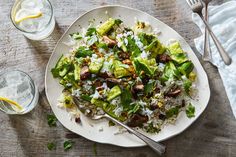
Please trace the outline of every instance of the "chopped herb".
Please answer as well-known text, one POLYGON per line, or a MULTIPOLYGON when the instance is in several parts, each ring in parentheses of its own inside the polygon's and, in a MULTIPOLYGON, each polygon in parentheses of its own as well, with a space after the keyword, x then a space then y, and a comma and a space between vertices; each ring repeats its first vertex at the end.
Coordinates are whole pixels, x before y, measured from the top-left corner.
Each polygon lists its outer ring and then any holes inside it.
POLYGON ((96 143, 94 143, 93 148, 94 155, 97 156, 97 147, 96 143))
POLYGON ((53 142, 49 142, 47 145, 48 150, 51 150, 49 151, 54 150, 56 149, 56 144, 53 142))
POLYGON ((186 114, 188 118, 191 118, 195 116, 195 108, 191 103, 187 106, 186 110, 186 114))
POLYGON ((149 123, 151 124, 148 124, 147 128, 146 128, 148 133, 158 133, 160 130, 160 128, 156 127, 154 127, 153 123, 149 123))
POLYGON ((172 108, 166 111, 166 117, 169 118, 175 115, 178 115, 179 111, 179 107, 175 106, 177 107, 172 107, 172 108))
POLYGON ((86 34, 86 36, 91 36, 96 33, 96 28, 90 27, 92 28, 88 28, 86 34))
POLYGON ((66 141, 65 141, 63 145, 64 147, 65 152, 66 151, 72 148, 74 144, 74 142, 70 140, 66 141))
POLYGON ((129 105, 133 107, 129 107, 131 108, 128 112, 128 114, 133 114, 137 112, 140 108, 140 105, 138 104, 134 104, 136 105, 129 105))
POLYGON ((130 103, 132 102, 132 95, 130 91, 126 89, 125 88, 121 94, 121 102, 124 108, 128 108, 130 103))
POLYGON ((113 121, 109 121, 108 126, 109 124, 109 128, 111 126, 115 126, 115 123, 113 121))
POLYGON ((189 95, 191 89, 192 83, 191 81, 187 79, 188 80, 185 80, 183 84, 184 88, 186 94, 189 95))
POLYGON ((122 23, 123 21, 119 19, 115 19, 115 24, 118 25, 122 23))
POLYGON ((75 40, 79 40, 83 38, 82 37, 80 33, 78 31, 77 33, 73 33, 69 35, 75 40))
POLYGON ((144 93, 147 95, 152 93, 155 86, 155 82, 151 82, 151 83, 146 84, 144 88, 144 93))
POLYGON ((77 49, 76 50, 75 57, 79 58, 82 57, 92 56, 93 52, 94 51, 92 51, 86 47, 85 46, 81 46, 77 49))
POLYGON ((90 102, 92 98, 88 95, 81 95, 80 98, 86 101, 90 102))
POLYGON ((48 124, 50 127, 54 127, 57 126, 56 121, 57 123, 57 118, 54 116, 56 115, 50 114, 48 115, 47 116, 48 124))

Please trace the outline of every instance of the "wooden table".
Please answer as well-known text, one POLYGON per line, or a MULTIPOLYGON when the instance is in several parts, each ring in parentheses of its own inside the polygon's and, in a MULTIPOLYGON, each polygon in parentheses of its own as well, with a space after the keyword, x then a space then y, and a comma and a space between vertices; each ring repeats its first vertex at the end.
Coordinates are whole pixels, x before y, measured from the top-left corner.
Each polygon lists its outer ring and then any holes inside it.
MULTIPOLYGON (((50 128, 47 123, 47 114, 52 112, 46 98, 44 90, 44 75, 46 65, 56 43, 63 33, 76 18, 83 13, 95 7, 110 4, 118 4, 137 8, 150 14, 166 23, 180 33, 192 47, 200 59, 199 54, 194 47, 193 39, 201 34, 198 29, 193 23, 191 19, 191 11, 184 0, 109 0, 92 0, 88 1, 84 0, 51 0, 54 7, 55 16, 57 21, 56 29, 50 37, 42 41, 31 41, 25 38, 12 24, 9 18, 9 12, 14 0, 1 0, 0 5, 0 71, 11 69, 20 69, 30 74, 39 88, 40 94, 40 98, 39 103, 33 111, 25 115, 19 116, 10 116, 0 112, 0 157, 38 157, 51 156, 55 157, 68 156, 78 156, 82 157, 95 156, 93 150, 94 143, 78 135, 72 133, 60 125, 54 128, 50 128), (75 146, 70 150, 66 152, 63 149, 63 142, 68 139, 75 141, 75 146), (47 143, 54 140, 57 144, 57 149, 52 151, 47 150, 47 143)), ((200 60, 208 75, 211 89, 211 98, 207 109, 197 121, 181 134, 164 142, 167 147, 165 156, 172 157, 172 156, 179 157, 193 157, 197 156, 206 157, 236 157, 236 121, 233 116, 221 79, 216 68, 208 63, 204 63, 200 60)), ((123 148, 115 146, 102 144, 96 144, 97 148, 97 156, 103 157, 107 156, 136 157, 152 157, 157 156, 149 147, 133 148, 123 148)), ((224 0, 215 0, 214 4, 221 4, 224 0)))

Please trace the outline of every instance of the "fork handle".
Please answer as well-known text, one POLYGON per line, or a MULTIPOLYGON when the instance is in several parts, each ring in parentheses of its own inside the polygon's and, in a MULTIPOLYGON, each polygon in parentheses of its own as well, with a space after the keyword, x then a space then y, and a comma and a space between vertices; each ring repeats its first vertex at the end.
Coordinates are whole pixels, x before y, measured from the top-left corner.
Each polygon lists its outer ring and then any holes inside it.
POLYGON ((121 122, 110 116, 106 114, 104 116, 107 118, 120 125, 127 129, 127 130, 135 135, 142 140, 148 145, 156 152, 160 155, 162 155, 165 151, 165 146, 153 140, 141 133, 129 127, 121 122))
POLYGON ((218 51, 219 51, 221 57, 226 65, 230 65, 232 61, 232 60, 227 53, 217 38, 211 29, 211 28, 208 23, 201 14, 200 16, 209 32, 216 46, 218 51))
MULTIPOLYGON (((212 59, 210 45, 209 37, 209 33, 206 27, 205 28, 204 43, 204 50, 202 58, 204 61, 210 61, 212 59)), ((205 8, 205 20, 208 21, 208 3, 206 3, 205 8)))

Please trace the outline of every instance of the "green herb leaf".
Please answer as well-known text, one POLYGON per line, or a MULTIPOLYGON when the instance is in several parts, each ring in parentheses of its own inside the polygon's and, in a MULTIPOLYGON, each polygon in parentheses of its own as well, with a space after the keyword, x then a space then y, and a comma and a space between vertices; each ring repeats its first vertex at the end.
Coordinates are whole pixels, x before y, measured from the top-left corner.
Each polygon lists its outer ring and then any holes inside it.
POLYGON ((98 46, 96 47, 101 48, 105 50, 108 50, 108 45, 105 43, 101 42, 96 45, 98 46))
POLYGON ((140 105, 138 104, 134 104, 136 105, 130 105, 133 106, 129 108, 131 108, 128 112, 128 114, 133 114, 137 112, 140 108, 140 105))
POLYGON ((127 37, 128 42, 127 49, 132 52, 132 56, 133 58, 139 56, 141 54, 141 50, 139 48, 136 44, 134 39, 130 38, 132 37, 130 36, 127 37))
POLYGON ((178 115, 179 111, 179 107, 175 106, 177 107, 170 108, 170 109, 166 111, 166 117, 169 118, 175 115, 178 115))
POLYGON ((131 90, 125 89, 124 89, 121 94, 121 104, 123 105, 124 109, 127 109, 132 101, 132 95, 130 91, 131 90))
POLYGON ((66 151, 72 148, 74 144, 74 142, 70 140, 66 141, 65 141, 63 145, 64 147, 65 152, 66 151))
POLYGON ((80 98, 86 101, 91 102, 91 98, 92 99, 89 95, 80 95, 80 98))
POLYGON ((56 149, 56 144, 53 142, 49 142, 47 145, 48 150, 51 150, 49 151, 54 150, 56 149))
POLYGON ((75 40, 79 40, 83 38, 82 37, 80 33, 78 31, 77 33, 73 33, 69 35, 75 40))
POLYGON ((84 46, 81 46, 76 50, 75 57, 77 57, 77 58, 90 56, 91 57, 93 53, 93 51, 92 51, 88 48, 84 46))
POLYGON ((91 27, 87 29, 86 36, 91 36, 96 33, 96 28, 91 27))
POLYGON ((115 19, 115 24, 118 25, 122 23, 123 21, 119 19, 115 19))
POLYGON ((152 93, 155 87, 155 82, 151 82, 151 83, 146 84, 144 88, 144 93, 147 95, 152 93))
POLYGON ((115 126, 115 123, 114 122, 110 120, 108 123, 109 127, 111 126, 115 126))
POLYGON ((195 108, 191 103, 187 106, 186 110, 186 114, 188 118, 191 118, 195 116, 195 108))
POLYGON ((192 82, 191 81, 187 79, 188 80, 185 80, 183 84, 184 88, 185 91, 187 95, 189 95, 192 84, 192 82))
POLYGON ((158 133, 161 129, 157 127, 154 127, 153 123, 152 123, 148 124, 148 125, 146 129, 148 133, 158 133))
POLYGON ((56 115, 50 114, 48 115, 47 116, 48 124, 50 127, 54 127, 57 126, 56 121, 57 123, 57 118, 54 116, 56 115))
POLYGON ((96 143, 94 143, 93 148, 94 155, 97 156, 97 147, 96 143))

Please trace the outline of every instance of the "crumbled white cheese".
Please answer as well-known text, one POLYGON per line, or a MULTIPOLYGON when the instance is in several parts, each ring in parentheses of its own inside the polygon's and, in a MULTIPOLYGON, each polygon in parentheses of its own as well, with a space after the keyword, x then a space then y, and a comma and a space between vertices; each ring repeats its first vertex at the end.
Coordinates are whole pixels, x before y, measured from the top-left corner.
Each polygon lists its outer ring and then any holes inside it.
POLYGON ((95 93, 91 96, 95 99, 97 99, 101 97, 101 96, 97 90, 95 90, 95 93))
POLYGON ((81 93, 80 89, 75 89, 77 90, 73 90, 72 93, 73 96, 79 97, 81 93))

